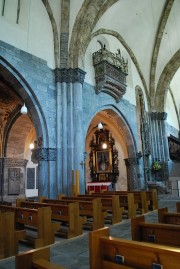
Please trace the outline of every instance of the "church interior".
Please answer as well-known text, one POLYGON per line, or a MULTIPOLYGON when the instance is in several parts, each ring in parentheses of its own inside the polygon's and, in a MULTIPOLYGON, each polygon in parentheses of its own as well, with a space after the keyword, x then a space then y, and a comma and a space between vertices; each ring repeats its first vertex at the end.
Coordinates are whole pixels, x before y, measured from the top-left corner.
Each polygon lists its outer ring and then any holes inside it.
MULTIPOLYGON (((17 206, 17 200, 37 200, 41 197, 56 199, 62 195, 66 196, 89 195, 106 192, 127 193, 151 192, 155 190, 157 195, 165 197, 172 195, 178 200, 180 196, 180 34, 180 0, 12 0, 0 0, 0 144, 0 202, 17 206)), ((101 269, 96 266, 91 263, 90 269, 101 269)), ((82 269, 90 268, 81 266, 82 269)))

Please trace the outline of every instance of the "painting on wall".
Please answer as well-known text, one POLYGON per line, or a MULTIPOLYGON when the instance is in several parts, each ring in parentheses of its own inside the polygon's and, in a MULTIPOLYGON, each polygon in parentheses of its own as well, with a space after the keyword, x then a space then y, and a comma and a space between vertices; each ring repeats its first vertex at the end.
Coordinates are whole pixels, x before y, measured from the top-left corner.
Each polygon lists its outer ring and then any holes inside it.
POLYGON ((110 172, 111 172, 111 163, 110 152, 109 150, 105 150, 103 151, 96 151, 96 165, 97 173, 110 172))

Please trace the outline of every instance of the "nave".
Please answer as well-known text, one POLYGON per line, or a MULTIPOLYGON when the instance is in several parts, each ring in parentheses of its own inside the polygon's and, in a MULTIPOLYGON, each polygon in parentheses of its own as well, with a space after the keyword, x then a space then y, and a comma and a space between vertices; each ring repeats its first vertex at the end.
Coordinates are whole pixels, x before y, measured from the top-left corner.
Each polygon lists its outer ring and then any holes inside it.
MULTIPOLYGON (((74 238, 68 239, 64 239, 57 237, 55 243, 51 247, 51 262, 64 266, 68 269, 90 269, 89 260, 89 232, 84 231, 83 235, 74 238)), ((108 225, 110 229, 110 235, 114 237, 124 238, 131 239, 131 223, 129 219, 124 219, 120 224, 108 225)), ((176 201, 180 201, 179 197, 172 196, 170 193, 165 195, 158 195, 158 202, 159 208, 168 207, 169 212, 176 212, 176 201)), ((15 269, 15 261, 14 256, 0 261, 0 269, 15 269)), ((147 212, 145 215, 145 221, 154 223, 158 222, 157 210, 147 212)), ((29 249, 23 245, 20 245, 20 253, 29 249)))

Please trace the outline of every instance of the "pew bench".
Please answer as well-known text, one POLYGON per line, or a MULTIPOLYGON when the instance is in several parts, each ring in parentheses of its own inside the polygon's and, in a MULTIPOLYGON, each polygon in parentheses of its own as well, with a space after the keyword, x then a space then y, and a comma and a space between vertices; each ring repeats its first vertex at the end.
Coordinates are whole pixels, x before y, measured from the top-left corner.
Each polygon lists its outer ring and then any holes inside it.
POLYGON ((105 193, 121 195, 125 195, 130 194, 130 193, 134 195, 134 203, 137 205, 136 208, 137 213, 142 214, 146 213, 148 212, 148 208, 150 204, 150 201, 148 196, 147 198, 146 191, 105 191, 105 193))
MULTIPOLYGON (((178 248, 155 244, 133 241, 133 240, 110 237, 109 232, 109 228, 106 227, 95 231, 91 231, 89 234, 89 247, 90 265, 90 269, 128 269, 147 269, 154 268, 151 266, 154 264, 158 264, 163 266, 163 269, 168 269, 172 268, 175 269, 179 269, 180 259, 180 249, 178 248)), ((159 267, 154 267, 155 268, 159 267)))
POLYGON ((131 226, 132 240, 145 242, 149 242, 153 243, 166 245, 171 246, 180 247, 180 235, 179 237, 180 232, 180 228, 178 225, 159 223, 149 223, 145 222, 144 214, 135 218, 131 219, 131 226))
MULTIPOLYGON (((102 207, 103 211, 107 211, 107 215, 105 218, 105 222, 109 223, 114 224, 118 223, 122 221, 122 216, 124 209, 123 207, 120 207, 119 197, 117 196, 112 196, 106 197, 101 196, 100 198, 101 198, 102 207)), ((87 195, 78 195, 78 199, 79 197, 82 199, 93 199, 96 197, 99 197, 97 193, 97 196, 95 195, 85 194, 87 195)))
POLYGON ((149 191, 146 191, 146 196, 148 201, 149 199, 150 203, 148 207, 149 210, 157 210, 158 208, 158 200, 157 189, 153 189, 149 191))
POLYGON ((176 202, 176 209, 177 213, 180 213, 180 202, 176 202))
POLYGON ((15 215, 14 222, 15 229, 20 230, 26 230, 26 234, 25 238, 21 240, 22 242, 30 244, 34 246, 34 248, 42 247, 43 246, 53 244, 55 241, 54 231, 57 229, 57 224, 51 222, 51 211, 50 207, 46 207, 35 209, 26 208, 10 206, 0 205, 0 212, 14 212, 15 215))
MULTIPOLYGON (((113 193, 113 191, 104 191, 106 192, 98 193, 99 197, 111 197, 117 195, 119 198, 120 207, 123 207, 124 209, 122 215, 125 218, 132 218, 136 216, 136 210, 138 206, 139 205, 135 203, 134 198, 134 194, 132 193, 121 194, 113 193)), ((92 193, 92 196, 96 196, 98 194, 96 193, 92 193)))
POLYGON ((18 253, 18 244, 21 239, 25 238, 26 233, 25 230, 15 230, 14 223, 14 214, 13 212, 9 212, 7 213, 0 213, 0 259, 1 259, 13 256, 18 253))
POLYGON ((17 206, 21 207, 30 208, 36 208, 36 209, 44 207, 50 207, 52 212, 51 216, 51 220, 55 222, 59 223, 59 227, 55 232, 56 235, 67 238, 71 238, 82 234, 83 232, 83 224, 86 220, 80 216, 79 213, 79 206, 78 202, 69 203, 68 205, 59 204, 55 203, 55 204, 51 203, 41 202, 32 202, 26 201, 22 199, 17 199, 16 202, 17 206))
POLYGON ((159 223, 164 223, 169 224, 180 225, 180 213, 170 212, 168 212, 168 208, 166 207, 164 208, 162 208, 158 209, 158 219, 159 223))
POLYGON ((61 199, 53 200, 55 199, 46 199, 44 198, 40 200, 46 203, 50 203, 67 204, 75 202, 75 201, 78 202, 79 206, 79 212, 80 216, 85 217, 85 224, 84 222, 83 227, 84 229, 93 230, 98 229, 104 227, 104 219, 107 214, 107 211, 103 211, 102 208, 101 198, 96 198, 92 200, 87 201, 79 199, 76 199, 76 197, 70 197, 62 196, 61 199))
POLYGON ((50 262, 50 247, 44 247, 36 249, 35 249, 24 252, 16 255, 15 258, 15 269, 65 269, 65 267, 50 262))

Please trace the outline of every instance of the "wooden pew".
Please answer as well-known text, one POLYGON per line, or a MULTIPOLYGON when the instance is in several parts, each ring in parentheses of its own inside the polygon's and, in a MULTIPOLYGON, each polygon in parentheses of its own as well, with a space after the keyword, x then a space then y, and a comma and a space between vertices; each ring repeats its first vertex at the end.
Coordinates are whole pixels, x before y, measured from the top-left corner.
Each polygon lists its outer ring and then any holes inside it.
POLYGON ((26 229, 26 237, 22 240, 23 242, 32 244, 35 248, 41 247, 47 245, 55 243, 54 230, 57 229, 57 224, 51 222, 51 211, 50 207, 46 207, 37 209, 33 209, 25 208, 10 206, 0 205, 0 212, 14 212, 15 216, 14 221, 15 229, 19 230, 23 230, 26 229), (36 233, 35 235, 32 235, 27 228, 35 229, 36 233))
POLYGON ((5 258, 12 256, 13 256, 18 253, 18 244, 21 239, 25 238, 26 233, 25 230, 19 230, 21 231, 15 230, 14 223, 14 214, 13 212, 9 212, 7 213, 0 213, 0 259, 5 258))
MULTIPOLYGON (((78 202, 69 203, 68 205, 48 203, 38 202, 33 202, 25 201, 25 199, 17 199, 16 202, 17 206, 21 207, 32 208, 36 208, 36 209, 44 207, 50 207, 52 212, 51 217, 52 221, 55 221, 59 223, 59 227, 55 232, 55 234, 66 238, 71 238, 82 234, 83 232, 83 224, 85 221, 85 219, 79 216, 79 206, 78 202)), ((40 199, 43 200, 43 198, 40 199)))
POLYGON ((41 201, 43 201, 45 203, 49 203, 68 204, 76 201, 78 201, 79 207, 79 212, 80 216, 86 217, 86 221, 83 225, 83 228, 86 229, 94 230, 97 229, 104 227, 104 219, 107 214, 107 212, 102 210, 102 205, 100 197, 89 201, 82 200, 80 199, 76 199, 76 197, 70 197, 62 196, 61 199, 46 199, 42 198, 41 201))
POLYGON ((180 201, 178 202, 176 202, 176 207, 177 213, 180 213, 180 201))
POLYGON ((157 190, 155 189, 153 189, 149 191, 146 191, 146 196, 148 201, 149 199, 150 203, 148 207, 149 210, 154 210, 158 209, 158 199, 157 190))
MULTIPOLYGON (((109 223, 114 224, 118 223, 122 221, 122 214, 124 210, 124 208, 122 207, 120 207, 119 197, 118 196, 114 196, 104 197, 101 196, 102 208, 103 210, 108 212, 107 216, 105 217, 105 221, 107 221, 109 223)), ((96 197, 98 197, 98 194, 97 196, 93 195, 94 196, 90 195, 86 194, 87 195, 78 195, 78 198, 85 199, 93 199, 96 197)))
POLYGON ((146 223, 145 220, 144 215, 131 219, 131 224, 132 240, 147 242, 149 242, 166 245, 180 247, 180 227, 176 225, 171 224, 155 223, 146 223))
POLYGON ((16 255, 15 258, 15 269, 66 269, 63 266, 54 264, 55 263, 50 262, 50 247, 44 247, 36 249, 35 249, 24 252, 16 255))
POLYGON ((131 193, 135 194, 134 195, 134 203, 137 204, 137 208, 136 209, 137 213, 143 214, 148 212, 148 208, 150 204, 150 201, 148 196, 147 198, 146 191, 105 191, 104 193, 114 194, 121 195, 125 195, 131 193))
POLYGON ((148 269, 153 268, 151 264, 155 263, 163 265, 163 269, 168 269, 172 268, 175 269, 179 269, 180 259, 180 249, 178 248, 155 244, 134 241, 132 240, 116 238, 109 236, 109 228, 106 227, 89 233, 89 243, 90 265, 90 269, 127 269, 148 269), (124 261, 124 264, 119 263, 124 261))
POLYGON ((92 193, 92 196, 105 197, 111 197, 115 195, 118 195, 119 199, 120 207, 124 207, 123 216, 127 218, 132 218, 136 216, 136 210, 138 205, 136 204, 135 203, 134 198, 134 194, 132 193, 120 194, 114 193, 113 195, 112 191, 104 191, 106 192, 98 193, 92 193))
POLYGON ((169 224, 180 225, 180 213, 170 212, 168 212, 168 208, 166 207, 164 208, 162 208, 158 209, 158 219, 159 223, 164 223, 169 224))

